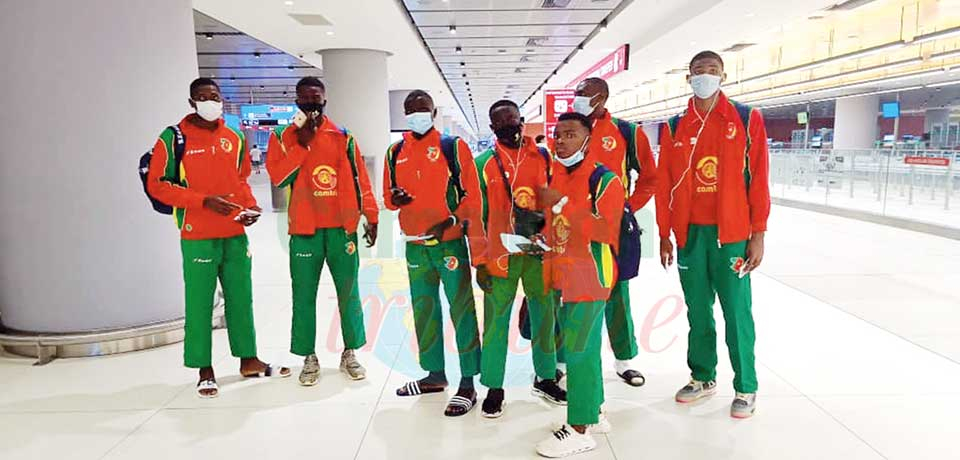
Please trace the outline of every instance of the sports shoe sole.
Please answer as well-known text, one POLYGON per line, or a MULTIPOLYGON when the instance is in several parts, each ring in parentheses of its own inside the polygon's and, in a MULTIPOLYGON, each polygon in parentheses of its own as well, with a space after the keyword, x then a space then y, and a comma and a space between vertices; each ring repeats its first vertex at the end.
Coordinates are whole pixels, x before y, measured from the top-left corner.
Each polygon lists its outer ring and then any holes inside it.
POLYGON ((594 445, 596 446, 582 448, 574 451, 566 452, 562 454, 556 455, 547 455, 538 451, 536 452, 541 456, 547 458, 564 458, 591 451, 596 449, 598 445, 594 445))
POLYGON ((316 378, 311 381, 305 381, 301 379, 298 379, 299 383, 301 386, 310 387, 317 385, 319 381, 319 373, 316 378))
POLYGON ((481 413, 482 417, 489 419, 496 419, 501 418, 503 414, 503 410, 501 409, 500 411, 493 413, 488 413, 484 411, 481 408, 481 413))
POLYGON ((351 380, 356 381, 363 380, 367 377, 365 376, 367 375, 363 374, 356 376, 351 375, 345 368, 341 367, 340 370, 343 373, 348 376, 351 380))
POLYGON ((675 398, 676 402, 683 404, 687 404, 712 396, 717 392, 716 388, 712 388, 714 389, 702 391, 697 397, 689 399, 682 399, 678 397, 675 398))
POLYGON ((747 419, 753 417, 756 411, 756 410, 755 406, 749 413, 739 414, 731 412, 731 417, 733 418, 742 420, 743 419, 747 419))
POLYGON ((557 400, 548 394, 536 388, 532 388, 532 394, 538 397, 551 404, 559 406, 566 406, 568 401, 561 401, 557 400))

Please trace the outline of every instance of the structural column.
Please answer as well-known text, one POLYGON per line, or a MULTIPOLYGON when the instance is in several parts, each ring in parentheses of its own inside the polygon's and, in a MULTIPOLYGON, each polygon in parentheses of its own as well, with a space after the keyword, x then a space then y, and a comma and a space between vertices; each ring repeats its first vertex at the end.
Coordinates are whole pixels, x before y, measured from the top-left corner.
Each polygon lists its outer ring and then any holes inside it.
POLYGON ((198 74, 191 0, 139 0, 111 1, 97 0, 80 2, 22 2, 6 5, 0 19, 0 41, 8 44, 0 52, 5 69, 0 92, 0 124, 11 131, 0 145, 0 197, 0 320, 10 329, 38 332, 77 332, 128 327, 183 317, 183 292, 179 235, 172 218, 153 212, 135 172, 139 156, 150 148, 164 127, 179 121, 189 109, 189 84, 198 74))
MULTIPOLYGON (((327 98, 326 112, 336 124, 350 130, 357 141, 364 158, 374 191, 374 195, 380 200, 382 195, 382 178, 385 153, 390 143, 391 118, 390 113, 390 95, 388 89, 387 52, 367 49, 329 49, 320 51, 327 98)), ((386 230, 392 226, 392 222, 385 222, 379 227, 382 232, 380 239, 391 239, 397 236, 386 230)), ((378 255, 386 255, 385 251, 389 252, 391 246, 385 241, 378 244, 378 255)), ((363 247, 361 257, 370 254, 363 247)))
POLYGON ((836 102, 833 149, 869 149, 874 147, 878 132, 879 96, 866 96, 836 99, 836 102))

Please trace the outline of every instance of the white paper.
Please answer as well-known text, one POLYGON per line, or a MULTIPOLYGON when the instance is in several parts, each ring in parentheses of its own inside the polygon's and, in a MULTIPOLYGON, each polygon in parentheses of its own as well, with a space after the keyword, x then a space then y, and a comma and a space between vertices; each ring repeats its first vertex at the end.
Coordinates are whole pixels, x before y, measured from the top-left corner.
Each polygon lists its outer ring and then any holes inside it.
POLYGON ((535 244, 545 251, 549 251, 552 249, 542 242, 533 243, 531 240, 521 235, 502 233, 500 236, 503 246, 507 249, 509 253, 517 254, 526 252, 519 246, 524 245, 531 245, 535 244))
POLYGON ((404 237, 404 241, 407 242, 426 241, 432 239, 432 237, 428 235, 415 235, 411 236, 409 235, 405 235, 404 237))

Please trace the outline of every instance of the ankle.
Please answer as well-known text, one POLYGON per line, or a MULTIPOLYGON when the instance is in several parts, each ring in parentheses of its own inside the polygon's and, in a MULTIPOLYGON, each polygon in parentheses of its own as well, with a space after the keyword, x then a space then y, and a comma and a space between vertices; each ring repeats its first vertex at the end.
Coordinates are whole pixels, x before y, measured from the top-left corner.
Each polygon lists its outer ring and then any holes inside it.
POLYGON ((503 389, 501 388, 490 388, 487 394, 487 398, 500 399, 500 400, 504 399, 505 394, 503 389))
POLYGON ((460 390, 473 390, 474 388, 474 379, 471 375, 471 377, 464 377, 462 378, 459 386, 460 390))
POLYGON ((587 426, 585 425, 571 425, 571 429, 572 428, 580 434, 585 434, 586 432, 587 426))

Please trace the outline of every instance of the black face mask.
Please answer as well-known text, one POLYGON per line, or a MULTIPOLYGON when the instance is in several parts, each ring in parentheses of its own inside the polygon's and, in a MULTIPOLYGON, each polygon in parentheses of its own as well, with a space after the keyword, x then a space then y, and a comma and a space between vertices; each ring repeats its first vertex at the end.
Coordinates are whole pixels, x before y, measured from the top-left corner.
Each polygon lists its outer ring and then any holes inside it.
POLYGON ((315 112, 317 113, 317 118, 322 117, 325 106, 325 103, 322 104, 318 103, 307 103, 305 104, 297 104, 298 108, 306 114, 310 115, 315 112))
POLYGON ((498 128, 495 132, 497 139, 506 146, 514 148, 519 147, 522 137, 522 125, 509 125, 498 128))

